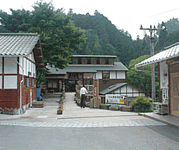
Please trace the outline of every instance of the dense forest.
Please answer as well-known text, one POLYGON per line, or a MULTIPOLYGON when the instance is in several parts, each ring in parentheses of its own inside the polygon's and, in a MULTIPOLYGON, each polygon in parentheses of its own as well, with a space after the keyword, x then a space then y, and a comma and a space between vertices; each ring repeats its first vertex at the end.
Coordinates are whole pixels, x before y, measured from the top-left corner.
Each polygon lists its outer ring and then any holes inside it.
MULTIPOLYGON (((136 40, 133 40, 129 32, 121 29, 117 29, 115 25, 102 14, 96 10, 93 15, 88 14, 75 14, 71 8, 68 13, 64 13, 63 9, 55 9, 52 3, 36 2, 33 6, 33 10, 31 11, 26 10, 22 9, 15 10, 11 9, 11 14, 7 13, 0 9, 0 33, 17 33, 21 32, 30 33, 36 33, 40 34, 44 59, 45 64, 49 63, 59 68, 64 68, 70 61, 69 56, 73 54, 84 55, 82 54, 91 55, 116 55, 117 57, 116 61, 121 61, 129 70, 127 74, 127 82, 150 93, 151 91, 151 74, 144 72, 139 72, 135 70, 134 65, 147 58, 150 57, 150 40, 148 36, 146 36, 141 39, 137 36, 136 40)), ((155 44, 155 53, 162 51, 165 47, 175 43, 175 42, 179 42, 179 22, 178 18, 172 18, 165 22, 159 23, 158 26, 164 25, 162 29, 156 32, 155 44)), ((43 70, 39 70, 37 78, 38 78, 37 84, 43 83, 45 79, 44 77, 47 72, 43 70)), ((156 74, 156 87, 158 87, 158 79, 156 74)), ((150 65, 143 68, 150 70, 150 65)))
MULTIPOLYGON (((144 38, 140 40, 139 35, 136 40, 133 40, 131 36, 128 32, 129 31, 124 32, 123 30, 117 29, 115 25, 112 24, 110 20, 101 14, 96 10, 93 16, 88 13, 86 14, 78 14, 72 13, 72 9, 70 12, 72 15, 72 19, 77 27, 81 27, 80 28, 85 30, 85 34, 87 38, 86 43, 81 45, 80 49, 77 51, 75 51, 75 54, 102 54, 107 55, 109 54, 118 56, 119 60, 127 66, 128 66, 131 60, 137 58, 142 55, 150 55, 150 42, 149 37, 142 37, 144 38)), ((179 21, 177 18, 173 18, 168 21, 164 23, 163 21, 163 29, 157 32, 156 35, 156 42, 155 53, 159 52, 159 51, 163 50, 163 48, 176 42, 179 41, 179 21)), ((162 26, 158 23, 158 27, 162 26)))

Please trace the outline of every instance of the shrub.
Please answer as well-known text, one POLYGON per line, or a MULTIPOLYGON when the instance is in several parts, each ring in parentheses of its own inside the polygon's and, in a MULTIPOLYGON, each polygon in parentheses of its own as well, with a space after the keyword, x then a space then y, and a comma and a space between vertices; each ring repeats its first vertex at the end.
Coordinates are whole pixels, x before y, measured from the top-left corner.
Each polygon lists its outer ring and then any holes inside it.
POLYGON ((131 102, 132 110, 132 111, 147 112, 151 112, 152 110, 152 103, 148 100, 147 99, 143 94, 142 96, 140 96, 135 100, 131 102))

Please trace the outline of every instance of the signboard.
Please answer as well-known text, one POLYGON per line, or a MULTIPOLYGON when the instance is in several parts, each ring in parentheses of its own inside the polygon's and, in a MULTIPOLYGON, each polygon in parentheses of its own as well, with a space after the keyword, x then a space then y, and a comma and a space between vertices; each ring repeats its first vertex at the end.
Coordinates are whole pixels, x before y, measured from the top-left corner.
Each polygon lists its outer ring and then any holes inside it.
POLYGON ((105 97, 105 103, 113 103, 124 104, 124 98, 125 96, 124 95, 116 94, 106 94, 105 97))
POLYGON ((100 104, 99 93, 99 80, 98 79, 94 79, 93 82, 94 87, 93 94, 94 104, 94 108, 98 107, 98 109, 100 104))

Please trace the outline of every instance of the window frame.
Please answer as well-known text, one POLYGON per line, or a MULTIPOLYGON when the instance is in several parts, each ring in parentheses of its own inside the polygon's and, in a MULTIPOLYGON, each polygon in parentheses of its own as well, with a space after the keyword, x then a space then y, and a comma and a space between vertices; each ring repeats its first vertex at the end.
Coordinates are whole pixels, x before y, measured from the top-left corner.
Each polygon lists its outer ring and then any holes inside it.
POLYGON ((29 77, 26 77, 26 87, 29 88, 29 77))
POLYGON ((102 79, 105 80, 109 80, 110 78, 110 71, 103 71, 102 74, 102 79), (108 75, 107 76, 107 77, 104 76, 108 75))
POLYGON ((35 86, 34 82, 34 78, 31 78, 31 87, 35 87, 34 84, 35 86))

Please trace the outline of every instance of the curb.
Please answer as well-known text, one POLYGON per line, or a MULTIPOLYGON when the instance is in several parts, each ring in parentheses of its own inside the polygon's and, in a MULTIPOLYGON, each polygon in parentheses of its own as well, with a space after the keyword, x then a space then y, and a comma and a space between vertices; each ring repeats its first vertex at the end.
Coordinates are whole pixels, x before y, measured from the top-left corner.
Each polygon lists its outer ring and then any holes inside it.
POLYGON ((137 115, 147 117, 154 120, 159 121, 163 123, 165 123, 174 127, 179 128, 179 125, 177 125, 175 124, 164 120, 158 119, 154 117, 149 116, 145 114, 140 114, 140 113, 137 115))

